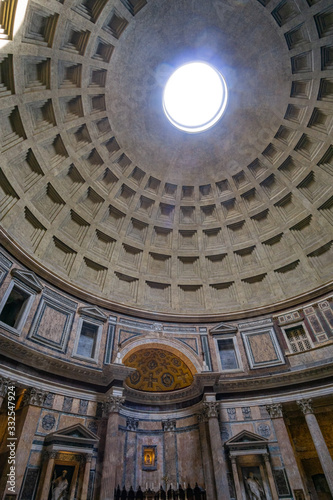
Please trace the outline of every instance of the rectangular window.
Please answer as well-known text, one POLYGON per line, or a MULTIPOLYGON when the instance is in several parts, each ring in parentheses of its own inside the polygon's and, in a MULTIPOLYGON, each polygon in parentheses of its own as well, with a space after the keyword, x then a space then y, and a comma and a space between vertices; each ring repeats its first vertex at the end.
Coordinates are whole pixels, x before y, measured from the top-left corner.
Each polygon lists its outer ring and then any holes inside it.
POLYGON ((77 355, 89 358, 95 358, 95 356, 99 327, 100 326, 83 321, 80 334, 76 352, 77 355))
POLYGON ((28 306, 31 295, 14 284, 11 290, 9 295, 4 305, 0 315, 0 322, 4 323, 9 326, 18 329, 20 325, 21 320, 28 306))
POLYGON ((239 368, 239 364, 235 350, 234 342, 232 338, 226 339, 218 339, 218 346, 220 357, 222 368, 222 370, 235 370, 239 368))
POLYGON ((312 346, 308 336, 302 325, 299 325, 292 328, 285 329, 285 333, 289 342, 292 353, 302 352, 308 350, 312 348, 312 346))

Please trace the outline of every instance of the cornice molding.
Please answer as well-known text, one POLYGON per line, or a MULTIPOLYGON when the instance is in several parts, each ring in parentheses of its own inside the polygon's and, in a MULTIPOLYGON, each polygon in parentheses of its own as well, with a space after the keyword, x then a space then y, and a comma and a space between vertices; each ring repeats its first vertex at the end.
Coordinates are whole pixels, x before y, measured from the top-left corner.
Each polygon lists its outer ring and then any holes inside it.
MULTIPOLYGON (((19 375, 19 385, 26 387, 32 386, 37 387, 36 380, 38 380, 38 386, 51 392, 55 392, 54 387, 59 387, 56 391, 60 394, 66 394, 79 391, 86 395, 85 398, 103 400, 103 396, 115 380, 124 382, 134 369, 118 364, 104 365, 102 369, 92 368, 74 364, 69 360, 61 360, 37 351, 19 343, 17 339, 10 339, 0 332, 0 351, 12 360, 30 368, 19 375), (35 376, 28 373, 37 368, 58 378, 57 383, 51 379, 43 378, 41 374, 36 372, 35 376), (60 377, 65 377, 74 381, 72 386, 66 381, 62 383, 60 377), (85 384, 86 390, 75 387, 76 382, 85 384), (95 388, 87 388, 87 380, 93 386, 99 387, 97 394, 95 388)), ((202 396, 205 387, 213 387, 216 394, 254 393, 275 388, 280 388, 282 392, 289 387, 317 381, 322 381, 326 378, 333 377, 333 363, 328 363, 300 370, 287 372, 257 377, 245 377, 226 381, 222 373, 212 372, 205 372, 195 375, 193 385, 178 391, 159 393, 149 393, 132 389, 124 385, 126 401, 143 405, 167 405, 196 400, 202 396)), ((8 369, 7 365, 2 376, 7 376, 8 369)))
POLYGON ((82 365, 76 364, 71 360, 59 359, 38 351, 18 342, 19 341, 7 337, 0 331, 0 351, 13 360, 27 366, 44 371, 49 374, 72 379, 81 382, 95 384, 99 386, 106 387, 112 384, 113 380, 125 380, 134 369, 120 364, 103 365, 103 369, 86 367, 82 365))

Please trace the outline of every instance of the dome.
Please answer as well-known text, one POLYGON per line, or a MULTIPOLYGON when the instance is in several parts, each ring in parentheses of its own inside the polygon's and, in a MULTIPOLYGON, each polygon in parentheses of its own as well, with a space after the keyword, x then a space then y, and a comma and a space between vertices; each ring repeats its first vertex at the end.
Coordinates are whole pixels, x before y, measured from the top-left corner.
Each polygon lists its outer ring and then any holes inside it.
POLYGON ((148 317, 183 319, 196 318, 231 318, 286 307, 327 290, 332 278, 332 93, 332 12, 317 2, 282 3, 273 8, 270 2, 254 0, 227 2, 125 1, 100 2, 65 0, 47 4, 31 2, 15 18, 5 19, 7 34, 1 35, 1 148, 2 224, 5 247, 41 276, 69 292, 103 306, 148 317), (175 69, 194 60, 213 66, 224 77, 228 91, 228 104, 222 118, 208 130, 192 135, 176 128, 167 119, 163 110, 163 93, 166 82, 175 69))
MULTIPOLYGON (((194 498, 202 500, 269 499, 321 500, 333 497, 332 385, 333 369, 333 141, 333 0, 4 0, 0 2, 0 466, 0 497, 39 500, 64 497, 91 500, 147 498, 194 498), (200 122, 197 130, 182 128, 165 103, 166 87, 176 70, 194 63, 214 69, 227 101, 200 122)), ((197 107, 196 93, 190 81, 187 97, 195 97, 188 108, 197 107)))

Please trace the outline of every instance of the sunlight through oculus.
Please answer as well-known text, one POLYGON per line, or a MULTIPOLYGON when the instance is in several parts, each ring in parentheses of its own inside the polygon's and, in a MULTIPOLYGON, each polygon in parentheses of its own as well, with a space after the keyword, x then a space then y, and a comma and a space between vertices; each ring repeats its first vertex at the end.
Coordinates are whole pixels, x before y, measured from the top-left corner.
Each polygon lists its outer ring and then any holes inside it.
POLYGON ((222 75, 215 69, 207 63, 199 62, 192 62, 179 67, 170 77, 165 87, 163 97, 163 105, 165 113, 170 122, 176 127, 181 130, 192 133, 201 132, 213 126, 221 117, 226 107, 227 101, 227 89, 225 81, 222 75))

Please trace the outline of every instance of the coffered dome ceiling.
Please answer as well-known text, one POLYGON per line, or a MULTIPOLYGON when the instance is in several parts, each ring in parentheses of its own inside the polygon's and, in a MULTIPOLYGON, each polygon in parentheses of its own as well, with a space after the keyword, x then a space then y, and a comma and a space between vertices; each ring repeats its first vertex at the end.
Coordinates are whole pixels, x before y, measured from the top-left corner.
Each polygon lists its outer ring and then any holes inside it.
POLYGON ((177 318, 210 317, 260 308, 273 308, 318 292, 332 280, 333 168, 333 10, 331 0, 231 0, 204 2, 200 0, 99 0, 29 1, 22 25, 18 15, 23 16, 26 3, 18 1, 17 16, 12 16, 10 8, 0 14, 2 28, 0 67, 1 214, 5 245, 40 274, 68 290, 110 307, 147 315, 159 314, 177 318), (202 60, 214 65, 224 75, 229 91, 228 107, 221 121, 207 132, 189 135, 173 127, 164 115, 162 105, 163 87, 174 68, 191 60, 202 60))

